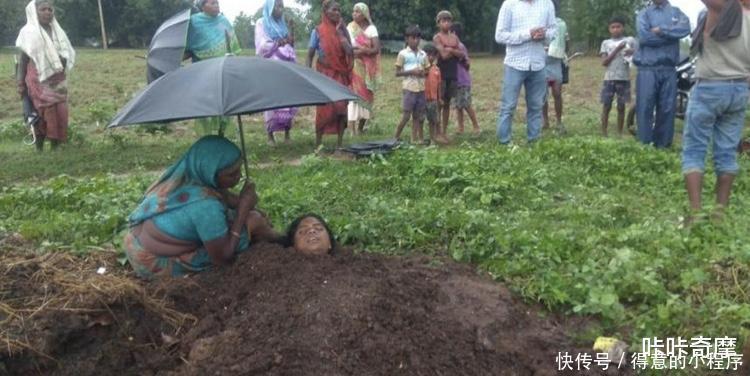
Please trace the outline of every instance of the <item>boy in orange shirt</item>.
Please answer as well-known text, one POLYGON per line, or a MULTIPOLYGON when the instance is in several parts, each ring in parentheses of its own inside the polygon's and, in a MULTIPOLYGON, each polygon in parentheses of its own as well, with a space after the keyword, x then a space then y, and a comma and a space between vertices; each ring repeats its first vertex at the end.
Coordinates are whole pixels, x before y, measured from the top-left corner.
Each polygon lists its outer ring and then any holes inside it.
POLYGON ((440 107, 443 103, 443 94, 441 85, 442 81, 442 76, 439 68, 436 64, 439 54, 438 50, 432 45, 427 45, 423 49, 427 55, 430 65, 425 82, 426 111, 426 115, 429 125, 430 139, 436 143, 443 144, 448 142, 447 138, 440 132, 440 107))

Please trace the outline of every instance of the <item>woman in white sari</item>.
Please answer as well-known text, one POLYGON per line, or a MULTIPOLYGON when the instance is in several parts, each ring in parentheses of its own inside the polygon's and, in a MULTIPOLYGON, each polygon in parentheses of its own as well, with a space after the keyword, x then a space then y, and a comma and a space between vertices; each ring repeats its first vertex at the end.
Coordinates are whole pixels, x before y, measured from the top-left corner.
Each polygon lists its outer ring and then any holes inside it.
POLYGON ((75 52, 66 34, 55 18, 52 0, 32 0, 26 7, 27 24, 20 30, 15 46, 20 50, 19 68, 17 74, 18 93, 22 96, 29 96, 41 119, 35 127, 36 143, 37 149, 41 151, 45 139, 49 139, 53 149, 67 140, 68 116, 68 93, 66 74, 73 67, 75 60, 75 52))

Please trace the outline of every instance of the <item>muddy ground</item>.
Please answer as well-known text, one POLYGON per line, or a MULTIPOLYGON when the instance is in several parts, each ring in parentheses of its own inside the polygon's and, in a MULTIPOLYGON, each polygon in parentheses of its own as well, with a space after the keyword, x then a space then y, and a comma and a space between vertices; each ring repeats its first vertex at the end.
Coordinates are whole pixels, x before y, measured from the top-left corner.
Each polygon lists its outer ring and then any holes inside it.
MULTIPOLYGON (((119 297, 115 286, 105 293, 81 294, 64 306, 78 309, 43 308, 6 332, 28 346, 16 349, 11 356, 0 350, 0 374, 117 375, 431 375, 556 375, 555 357, 559 351, 579 352, 568 335, 578 328, 521 301, 501 285, 478 273, 470 266, 428 257, 392 257, 343 251, 332 257, 308 257, 274 245, 257 245, 230 267, 164 283, 141 283, 126 275, 95 275, 96 262, 76 273, 91 274, 90 278, 81 276, 83 285, 96 286, 103 279, 123 279, 141 286, 151 300, 145 301, 138 291, 119 297)), ((45 267, 31 262, 8 268, 0 276, 0 301, 13 302, 29 296, 51 295, 67 292, 66 285, 43 280, 39 275, 45 267)), ((0 312, 0 325, 9 321, 7 311, 5 317, 0 312)))

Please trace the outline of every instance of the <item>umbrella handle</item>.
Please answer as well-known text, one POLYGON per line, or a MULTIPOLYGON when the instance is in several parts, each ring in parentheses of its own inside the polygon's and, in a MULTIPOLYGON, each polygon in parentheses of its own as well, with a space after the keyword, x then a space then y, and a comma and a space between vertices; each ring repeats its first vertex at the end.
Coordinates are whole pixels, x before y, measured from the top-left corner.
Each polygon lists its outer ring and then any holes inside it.
POLYGON ((243 159, 244 164, 245 176, 246 181, 250 180, 248 163, 245 145, 243 126, 241 118, 241 115, 237 115, 237 120, 240 139, 241 144, 241 148, 243 159))

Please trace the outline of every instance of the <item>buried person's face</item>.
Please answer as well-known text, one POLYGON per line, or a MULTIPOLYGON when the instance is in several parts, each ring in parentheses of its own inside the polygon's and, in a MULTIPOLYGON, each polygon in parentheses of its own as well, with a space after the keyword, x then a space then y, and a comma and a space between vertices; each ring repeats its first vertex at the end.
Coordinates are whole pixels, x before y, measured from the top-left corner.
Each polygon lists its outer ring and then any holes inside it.
POLYGON ((294 249, 301 253, 311 255, 324 255, 328 253, 332 247, 330 239, 330 235, 323 224, 317 218, 311 217, 305 217, 299 224, 294 234, 294 249))

